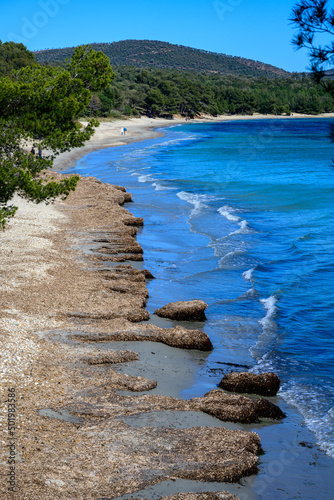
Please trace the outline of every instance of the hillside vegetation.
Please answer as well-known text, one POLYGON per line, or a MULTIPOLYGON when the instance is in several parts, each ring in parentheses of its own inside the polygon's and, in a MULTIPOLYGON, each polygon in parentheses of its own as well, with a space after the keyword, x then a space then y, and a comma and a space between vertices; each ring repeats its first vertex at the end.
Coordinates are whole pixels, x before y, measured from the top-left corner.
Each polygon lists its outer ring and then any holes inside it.
POLYGON ((176 114, 192 117, 205 113, 215 116, 219 114, 238 114, 251 115, 255 113, 282 115, 296 112, 308 114, 315 114, 334 111, 334 103, 333 99, 322 86, 317 85, 308 77, 297 76, 286 78, 250 78, 230 76, 212 75, 206 73, 198 74, 191 72, 155 69, 148 70, 129 67, 115 68, 116 77, 110 85, 103 92, 94 95, 86 111, 88 116, 117 116, 121 115, 134 116, 145 115, 170 117, 176 114))
MULTIPOLYGON (((252 114, 256 112, 264 114, 289 114, 295 112, 310 114, 334 111, 334 100, 322 87, 315 84, 309 76, 289 73, 273 66, 242 58, 213 53, 158 41, 138 40, 128 40, 114 43, 90 44, 96 50, 100 50, 109 57, 117 78, 103 92, 94 95, 86 111, 86 116, 138 116, 145 114, 152 116, 171 116, 177 114, 191 117, 204 113, 213 115, 222 114, 252 114)), ((72 54, 74 47, 41 51, 35 54, 36 60, 43 65, 62 66, 72 54)))
POLYGON ((13 70, 17 70, 21 68, 30 66, 36 62, 35 59, 34 54, 26 49, 26 48, 23 44, 19 44, 12 42, 8 42, 2 43, 0 39, 0 76, 8 76, 13 70))
MULTIPOLYGON (((160 41, 140 40, 126 40, 112 43, 94 43, 90 45, 94 50, 101 51, 109 57, 112 67, 129 66, 140 68, 152 68, 185 70, 197 72, 204 72, 238 76, 265 76, 269 77, 288 76, 288 72, 270 65, 244 58, 215 53, 160 41)), ((75 47, 70 48, 56 49, 35 52, 37 62, 61 65, 72 55, 75 47)))

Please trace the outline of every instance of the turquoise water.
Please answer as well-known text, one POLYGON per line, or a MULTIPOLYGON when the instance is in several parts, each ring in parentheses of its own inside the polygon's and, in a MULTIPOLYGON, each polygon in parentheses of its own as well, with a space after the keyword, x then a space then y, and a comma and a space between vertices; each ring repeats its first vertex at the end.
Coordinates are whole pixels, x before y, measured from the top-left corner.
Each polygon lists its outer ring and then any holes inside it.
POLYGON ((334 249, 334 149, 328 139, 329 119, 283 120, 254 120, 178 126, 165 129, 163 138, 95 152, 81 159, 73 170, 83 175, 93 175, 106 182, 124 185, 133 195, 135 203, 128 207, 133 214, 145 217, 145 227, 138 239, 144 248, 145 266, 158 278, 150 283, 148 308, 150 312, 170 301, 200 298, 208 303, 205 331, 210 335, 215 349, 198 373, 195 385, 182 394, 186 398, 203 394, 219 382, 223 372, 236 369, 257 371, 274 370, 282 380, 281 396, 300 411, 308 428, 315 434, 319 447, 334 458, 334 321, 333 317, 334 249))

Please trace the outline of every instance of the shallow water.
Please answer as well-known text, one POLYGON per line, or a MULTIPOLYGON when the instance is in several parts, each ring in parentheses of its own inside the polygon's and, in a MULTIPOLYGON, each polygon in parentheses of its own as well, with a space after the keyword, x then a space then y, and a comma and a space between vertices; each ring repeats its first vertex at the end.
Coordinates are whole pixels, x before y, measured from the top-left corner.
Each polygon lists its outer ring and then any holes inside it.
POLYGON ((137 237, 144 250, 145 265, 157 278, 148 284, 150 296, 147 307, 150 312, 170 301, 199 298, 208 302, 206 330, 216 348, 198 371, 194 385, 181 394, 186 398, 202 395, 216 385, 224 372, 236 369, 233 364, 245 365, 256 371, 272 370, 278 373, 283 383, 280 395, 300 411, 308 428, 315 434, 319 447, 334 458, 334 372, 333 325, 334 237, 334 149, 327 138, 330 119, 287 120, 283 119, 184 125, 166 129, 163 138, 95 152, 81 159, 72 171, 85 175, 93 175, 105 182, 124 185, 136 201, 127 208, 137 216, 145 217, 145 228, 137 237))

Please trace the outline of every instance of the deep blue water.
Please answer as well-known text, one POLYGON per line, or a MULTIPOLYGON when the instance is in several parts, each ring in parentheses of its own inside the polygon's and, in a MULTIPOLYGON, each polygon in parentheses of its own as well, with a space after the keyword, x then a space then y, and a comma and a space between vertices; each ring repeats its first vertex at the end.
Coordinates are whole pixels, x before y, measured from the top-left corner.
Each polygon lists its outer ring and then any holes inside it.
POLYGON ((318 444, 328 454, 334 457, 334 320, 333 316, 334 254, 334 148, 328 139, 329 119, 254 120, 178 126, 165 129, 163 138, 95 152, 81 159, 73 170, 83 175, 93 175, 106 182, 124 185, 133 195, 135 203, 127 208, 145 219, 145 230, 138 238, 145 251, 145 266, 158 278, 149 284, 149 312, 171 301, 201 298, 209 304, 205 329, 216 347, 198 374, 195 386, 184 392, 184 397, 203 394, 220 380, 221 374, 213 375, 212 369, 222 368, 222 363, 239 363, 257 371, 271 370, 277 372, 283 382, 280 395, 301 412, 309 429, 315 433, 318 444))

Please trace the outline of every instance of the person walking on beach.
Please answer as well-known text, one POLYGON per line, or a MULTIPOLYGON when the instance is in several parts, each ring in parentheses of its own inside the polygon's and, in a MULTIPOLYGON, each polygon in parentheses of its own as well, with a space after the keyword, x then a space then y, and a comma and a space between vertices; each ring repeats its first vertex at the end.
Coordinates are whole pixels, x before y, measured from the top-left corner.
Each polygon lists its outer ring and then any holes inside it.
POLYGON ((121 128, 121 135, 125 134, 124 133, 124 128, 121 128))
POLYGON ((32 147, 30 152, 34 157, 35 155, 35 151, 34 147, 32 147))
POLYGON ((38 150, 38 155, 40 159, 42 156, 42 150, 40 147, 38 150))

